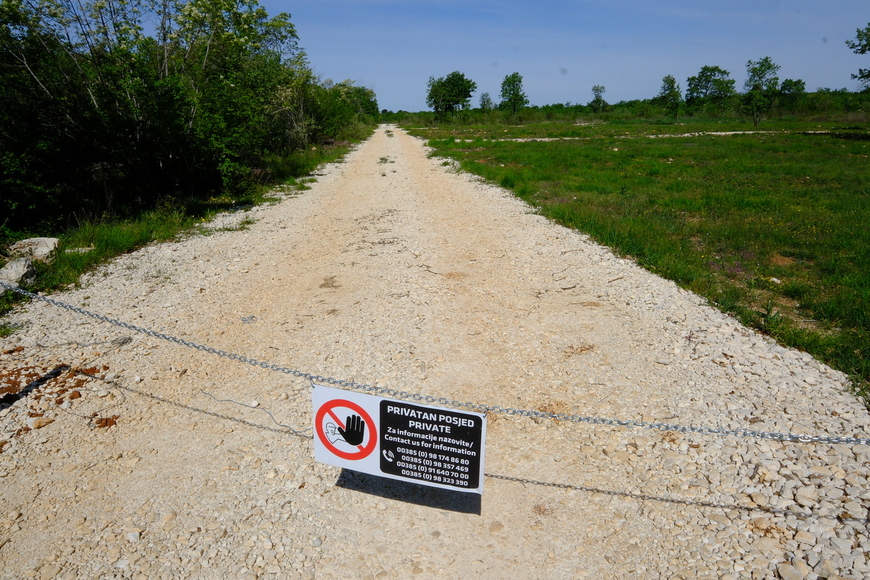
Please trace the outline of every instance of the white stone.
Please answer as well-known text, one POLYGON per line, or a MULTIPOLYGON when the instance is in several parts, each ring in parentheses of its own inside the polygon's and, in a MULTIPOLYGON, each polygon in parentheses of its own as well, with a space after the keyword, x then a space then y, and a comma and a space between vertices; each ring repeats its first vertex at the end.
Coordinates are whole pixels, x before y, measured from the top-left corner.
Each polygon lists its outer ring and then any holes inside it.
POLYGON ((782 580, 804 580, 804 575, 796 567, 789 564, 782 563, 777 565, 777 572, 782 580))
POLYGON ((35 280, 36 272, 33 267, 31 258, 17 258, 7 263, 0 271, 0 281, 12 286, 18 287, 30 284, 35 280))
POLYGON ((40 237, 21 240, 11 245, 8 250, 10 256, 30 258, 36 261, 47 262, 51 261, 59 243, 57 238, 40 237))

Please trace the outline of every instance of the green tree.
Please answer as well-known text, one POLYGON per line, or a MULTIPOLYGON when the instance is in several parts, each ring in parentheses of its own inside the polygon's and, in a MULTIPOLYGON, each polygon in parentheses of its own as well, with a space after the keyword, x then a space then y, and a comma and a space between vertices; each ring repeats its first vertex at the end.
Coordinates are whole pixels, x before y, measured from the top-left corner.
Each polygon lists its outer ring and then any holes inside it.
POLYGON ((604 112, 607 108, 608 104, 602 95, 607 91, 605 87, 601 85, 595 85, 592 87, 592 91, 594 98, 588 104, 594 112, 599 114, 604 112))
POLYGON ((672 75, 666 75, 662 80, 662 85, 658 94, 656 100, 667 112, 678 120, 680 111, 683 104, 683 100, 680 87, 672 75))
POLYGON ((692 76, 687 79, 687 87, 685 99, 687 106, 697 108, 709 103, 714 104, 720 111, 724 109, 726 104, 736 93, 734 80, 730 78, 730 72, 717 66, 703 66, 697 76, 692 76))
POLYGON ((344 128, 351 126, 358 119, 366 117, 373 121, 378 117, 377 101, 373 91, 364 87, 356 86, 351 79, 336 83, 328 79, 310 88, 312 98, 309 105, 308 115, 313 138, 318 142, 331 141, 339 138, 344 128))
POLYGON ((318 111, 318 92, 320 88, 313 70, 304 51, 299 51, 294 57, 286 62, 287 69, 284 80, 279 88, 271 97, 273 148, 280 150, 290 150, 307 148, 312 140, 316 139, 319 133, 318 124, 314 114, 318 111))
MULTIPOLYGON (((855 41, 846 41, 847 46, 856 54, 867 54, 870 49, 870 22, 865 29, 857 29, 855 41)), ((860 81, 865 84, 870 83, 870 69, 859 69, 858 74, 851 74, 852 78, 860 81)))
POLYGON ((501 86, 501 100, 500 107, 510 111, 513 116, 516 116, 520 109, 527 105, 529 101, 523 90, 523 77, 517 72, 504 76, 501 86))
POLYGON ((480 107, 483 112, 487 113, 493 110, 494 104, 490 95, 488 92, 483 92, 480 97, 480 107))
POLYGON ((286 13, 271 18, 255 0, 0 0, 0 217, 12 229, 56 229, 65 220, 131 214, 151 207, 160 198, 208 196, 222 190, 243 191, 261 179, 264 159, 302 147, 311 139, 329 139, 378 109, 373 92, 348 82, 322 87, 298 49, 296 31, 286 13))
POLYGON ((471 95, 477 88, 477 84, 458 71, 454 71, 445 77, 438 78, 430 77, 427 85, 428 89, 426 101, 428 106, 432 108, 438 118, 442 118, 449 112, 453 117, 457 112, 469 108, 471 95))
POLYGON ((747 78, 744 85, 743 105, 745 110, 752 118, 754 126, 758 125, 764 115, 769 113, 775 104, 779 91, 779 80, 777 74, 781 67, 775 64, 769 56, 756 61, 749 60, 746 65, 747 73, 747 78))
POLYGON ((801 80, 786 79, 781 82, 779 99, 783 107, 787 108, 795 113, 804 103, 807 97, 805 82, 801 80))

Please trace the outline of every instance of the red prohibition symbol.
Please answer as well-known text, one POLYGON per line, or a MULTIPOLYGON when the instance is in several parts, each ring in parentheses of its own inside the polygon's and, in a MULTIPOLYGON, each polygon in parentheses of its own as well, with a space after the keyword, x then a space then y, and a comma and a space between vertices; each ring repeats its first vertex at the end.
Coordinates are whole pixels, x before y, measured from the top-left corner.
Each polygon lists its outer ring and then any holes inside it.
POLYGON ((347 460, 360 460, 369 456, 376 446, 378 439, 375 423, 369 414, 360 405, 348 400, 339 399, 328 401, 318 409, 315 419, 316 433, 321 442, 329 451, 338 457, 347 460), (368 431, 368 441, 364 444, 357 445, 358 451, 349 452, 339 449, 330 441, 325 432, 324 420, 327 415, 342 430, 346 429, 344 422, 332 409, 343 408, 350 409, 361 417, 368 431))

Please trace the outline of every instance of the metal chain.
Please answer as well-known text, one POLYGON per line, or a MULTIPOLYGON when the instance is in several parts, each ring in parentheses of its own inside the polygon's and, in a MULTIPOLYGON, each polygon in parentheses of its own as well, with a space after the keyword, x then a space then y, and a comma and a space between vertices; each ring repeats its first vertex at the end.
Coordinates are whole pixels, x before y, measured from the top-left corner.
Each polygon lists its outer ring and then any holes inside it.
POLYGON ((128 323, 49 298, 0 282, 0 286, 17 293, 87 317, 142 334, 261 368, 305 379, 317 384, 326 384, 349 390, 365 392, 403 400, 454 408, 463 408, 482 413, 494 413, 577 423, 710 435, 746 437, 778 441, 823 444, 870 445, 870 438, 815 436, 810 435, 681 425, 564 414, 502 407, 462 401, 359 383, 314 374, 266 362, 185 340, 128 323))
POLYGON ((280 423, 269 410, 259 406, 245 404, 231 399, 219 399, 212 394, 201 389, 200 392, 218 402, 224 403, 225 402, 234 404, 243 407, 266 413, 275 424, 288 430, 299 436, 311 438, 313 435, 306 435, 306 432, 313 430, 310 428, 299 430, 295 429, 289 425, 280 423))

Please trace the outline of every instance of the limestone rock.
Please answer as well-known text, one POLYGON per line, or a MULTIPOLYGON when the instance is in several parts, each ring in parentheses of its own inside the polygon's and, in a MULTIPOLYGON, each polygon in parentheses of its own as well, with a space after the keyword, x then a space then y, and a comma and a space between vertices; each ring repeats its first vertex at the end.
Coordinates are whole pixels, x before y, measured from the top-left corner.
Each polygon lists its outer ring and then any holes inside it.
POLYGON ((36 261, 45 262, 51 262, 58 246, 59 240, 55 238, 38 237, 21 240, 9 247, 9 255, 13 257, 23 257, 30 258, 36 261))
POLYGON ((796 567, 785 563, 777 564, 777 571, 780 577, 784 580, 803 580, 804 576, 796 567))
POLYGON ((54 419, 47 417, 34 417, 27 420, 27 426, 31 429, 39 429, 45 426, 54 422, 54 419))
POLYGON ((31 284, 35 279, 36 273, 34 269, 30 258, 17 258, 6 264, 0 271, 0 281, 13 286, 19 287, 23 284, 31 284))
POLYGON ((94 250, 96 248, 93 246, 86 246, 88 247, 70 248, 66 249, 64 253, 71 254, 85 254, 94 250))

